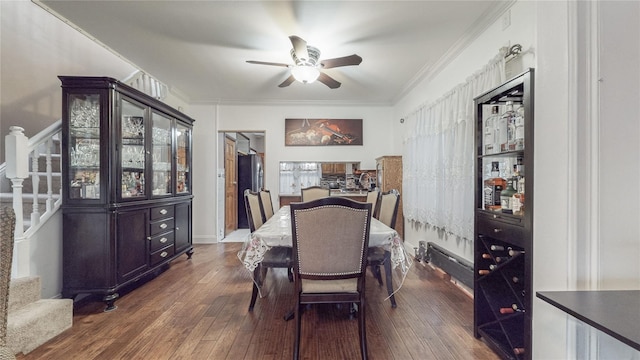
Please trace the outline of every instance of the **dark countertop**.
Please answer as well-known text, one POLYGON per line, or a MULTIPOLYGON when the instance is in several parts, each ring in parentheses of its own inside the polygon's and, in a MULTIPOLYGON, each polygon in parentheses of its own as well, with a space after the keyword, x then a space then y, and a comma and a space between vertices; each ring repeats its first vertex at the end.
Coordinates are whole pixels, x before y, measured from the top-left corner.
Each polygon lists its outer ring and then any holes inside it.
POLYGON ((537 292, 536 296, 582 321, 608 334, 635 349, 640 351, 640 290, 604 290, 602 291, 549 291, 537 292))

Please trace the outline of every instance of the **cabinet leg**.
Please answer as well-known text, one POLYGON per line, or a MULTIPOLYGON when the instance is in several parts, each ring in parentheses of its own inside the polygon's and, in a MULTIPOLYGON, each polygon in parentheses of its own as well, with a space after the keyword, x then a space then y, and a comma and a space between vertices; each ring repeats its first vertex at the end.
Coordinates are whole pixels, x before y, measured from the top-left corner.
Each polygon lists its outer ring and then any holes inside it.
POLYGON ((190 259, 191 259, 194 252, 193 248, 192 248, 186 252, 186 254, 189 260, 190 259))
POLYGON ((112 294, 106 295, 103 299, 103 300, 106 304, 107 305, 104 311, 105 312, 109 312, 114 310, 117 309, 117 305, 116 307, 115 302, 119 297, 119 293, 114 293, 112 294))

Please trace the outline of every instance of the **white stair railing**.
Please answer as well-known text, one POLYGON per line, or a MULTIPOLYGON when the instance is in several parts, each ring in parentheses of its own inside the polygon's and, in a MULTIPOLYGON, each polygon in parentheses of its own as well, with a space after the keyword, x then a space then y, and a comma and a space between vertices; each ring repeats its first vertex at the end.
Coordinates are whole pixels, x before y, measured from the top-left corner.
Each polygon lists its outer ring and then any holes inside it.
MULTIPOLYGON (((61 121, 59 120, 29 140, 24 134, 24 129, 17 126, 12 126, 9 133, 5 138, 5 152, 7 161, 4 168, 5 176, 11 180, 12 185, 13 206, 16 216, 14 255, 12 277, 30 276, 30 236, 36 232, 41 225, 57 211, 61 204, 61 188, 54 194, 53 184, 54 174, 52 163, 53 154, 61 154, 60 147, 61 121), (23 181, 31 175, 32 187, 31 206, 32 210, 26 231, 23 210, 24 206, 23 202, 27 197, 23 195, 23 181), (45 197, 46 207, 44 213, 40 214, 40 201, 39 185, 41 176, 44 176, 47 182, 47 193, 45 197), (46 167, 44 174, 39 171, 39 160, 43 155, 45 159, 46 167), (29 171, 29 159, 31 159, 31 171, 29 171), (53 152, 54 146, 58 146, 57 151, 53 152)), ((59 170, 55 173, 60 176, 59 170)))

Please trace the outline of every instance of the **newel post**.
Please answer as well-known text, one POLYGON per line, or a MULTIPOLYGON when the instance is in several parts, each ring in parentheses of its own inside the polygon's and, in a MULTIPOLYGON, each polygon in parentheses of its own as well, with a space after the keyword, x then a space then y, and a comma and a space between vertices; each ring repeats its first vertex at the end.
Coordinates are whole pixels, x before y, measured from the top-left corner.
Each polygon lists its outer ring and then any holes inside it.
POLYGON ((13 206, 16 217, 16 223, 15 236, 16 240, 21 239, 24 231, 23 220, 22 188, 24 179, 28 177, 29 173, 28 152, 28 139, 24 134, 24 128, 16 126, 11 126, 9 134, 5 136, 6 177, 12 181, 13 197, 13 206))

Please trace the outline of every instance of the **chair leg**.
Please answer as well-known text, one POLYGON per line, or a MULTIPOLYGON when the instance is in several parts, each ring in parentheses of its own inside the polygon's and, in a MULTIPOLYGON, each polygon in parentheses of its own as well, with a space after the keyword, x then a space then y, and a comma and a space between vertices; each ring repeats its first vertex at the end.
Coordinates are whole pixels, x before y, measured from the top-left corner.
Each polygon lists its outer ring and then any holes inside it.
POLYGON ((358 325, 360 338, 361 356, 363 360, 368 360, 368 354, 366 334, 365 313, 365 301, 363 297, 359 303, 358 310, 358 319, 359 317, 358 325))
POLYGON ((373 275, 378 281, 379 285, 382 286, 383 284, 379 265, 371 265, 370 268, 373 275))
POLYGON ((293 360, 298 360, 300 356, 300 349, 301 327, 301 314, 300 307, 301 307, 300 303, 296 303, 295 310, 295 316, 294 314, 296 321, 295 329, 294 348, 293 360))
POLYGON ((254 269, 252 288, 252 294, 250 303, 249 307, 249 311, 252 311, 254 307, 257 298, 258 292, 258 287, 260 274, 261 270, 260 271, 260 266, 259 266, 254 269))
POLYGON ((392 281, 392 271, 391 266, 390 253, 389 251, 385 251, 384 270, 385 268, 385 279, 387 287, 388 294, 390 295, 390 299, 392 307, 392 308, 396 308, 397 306, 395 298, 395 295, 392 295, 394 292, 392 281))
POLYGON ((290 268, 287 268, 287 272, 288 278, 290 282, 293 282, 294 278, 293 277, 293 271, 292 267, 288 267, 290 268))

